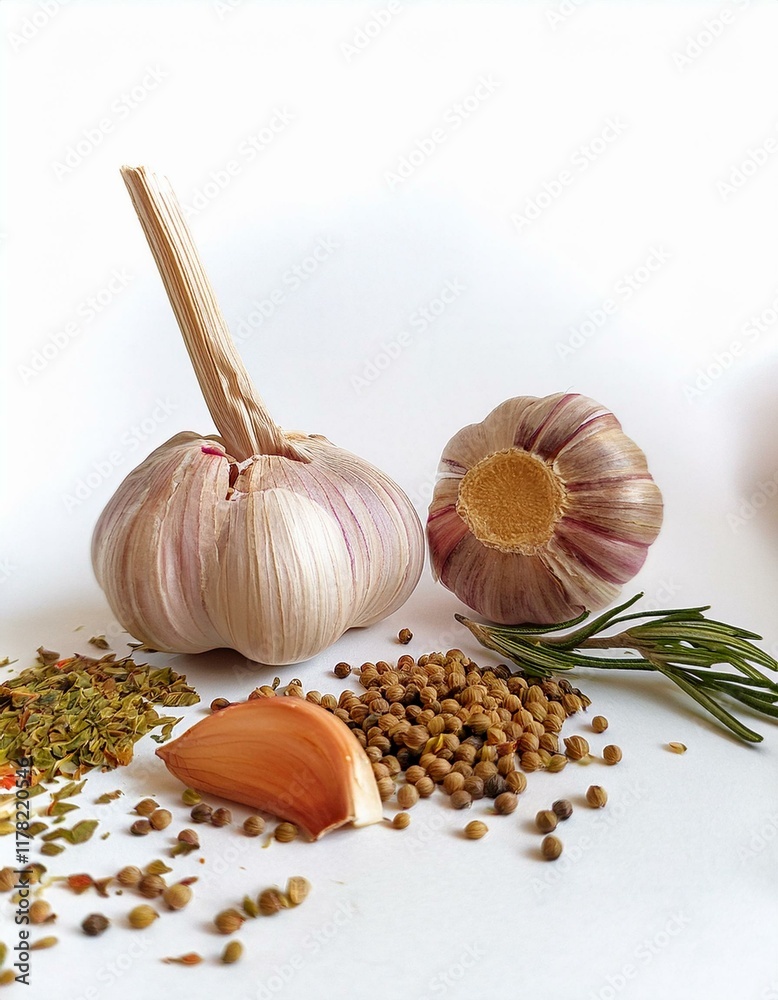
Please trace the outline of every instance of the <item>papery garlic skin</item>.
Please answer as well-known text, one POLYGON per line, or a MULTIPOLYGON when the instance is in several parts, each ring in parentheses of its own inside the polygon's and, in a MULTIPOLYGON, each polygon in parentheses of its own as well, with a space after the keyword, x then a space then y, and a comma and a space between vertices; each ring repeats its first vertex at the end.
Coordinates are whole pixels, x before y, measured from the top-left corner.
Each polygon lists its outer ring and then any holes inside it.
POLYGON ((189 787, 241 803, 300 825, 314 839, 349 822, 360 827, 382 821, 383 807, 369 759, 348 727, 325 709, 299 698, 273 697, 231 705, 201 720, 179 737, 157 749, 156 753, 175 776, 189 787))
POLYGON ((229 457, 219 438, 180 433, 157 449, 122 482, 97 522, 92 549, 94 571, 117 618, 130 633, 158 651, 194 653, 221 647, 232 647, 250 659, 269 664, 295 663, 310 658, 336 641, 348 628, 370 625, 397 610, 414 590, 423 566, 424 540, 420 522, 408 498, 391 480, 373 466, 320 437, 294 436, 295 446, 310 460, 306 462, 275 455, 258 455, 239 464, 229 457))
POLYGON ((614 414, 593 400, 577 394, 560 393, 542 398, 520 396, 498 405, 483 422, 462 428, 444 448, 426 527, 433 574, 466 604, 487 619, 503 624, 559 622, 608 605, 642 566, 662 524, 662 495, 651 477, 643 452, 624 434, 614 414))

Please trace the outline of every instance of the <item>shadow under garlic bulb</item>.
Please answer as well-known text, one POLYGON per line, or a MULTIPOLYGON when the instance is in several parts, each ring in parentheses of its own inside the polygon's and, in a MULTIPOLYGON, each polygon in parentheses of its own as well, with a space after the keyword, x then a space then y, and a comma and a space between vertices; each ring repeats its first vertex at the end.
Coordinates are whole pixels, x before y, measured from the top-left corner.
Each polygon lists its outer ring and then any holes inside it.
POLYGON ((560 393, 541 398, 517 397, 500 404, 481 423, 469 425, 457 433, 444 448, 426 527, 433 574, 462 601, 487 619, 502 624, 530 623, 550 624, 607 606, 642 567, 648 550, 660 531, 663 513, 662 495, 651 477, 643 452, 623 431, 614 414, 590 398, 578 394, 560 393))

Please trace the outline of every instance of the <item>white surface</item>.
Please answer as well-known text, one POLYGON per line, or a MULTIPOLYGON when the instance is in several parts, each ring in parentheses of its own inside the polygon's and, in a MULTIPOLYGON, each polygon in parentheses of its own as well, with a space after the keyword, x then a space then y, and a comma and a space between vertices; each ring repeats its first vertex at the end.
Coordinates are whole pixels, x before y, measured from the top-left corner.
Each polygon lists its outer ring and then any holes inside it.
MULTIPOLYGON (((39 642, 69 653, 97 631, 125 641, 90 573, 89 542, 95 519, 120 479, 154 447, 181 429, 213 431, 172 315, 117 170, 122 163, 144 163, 170 176, 184 204, 203 206, 191 223, 232 330, 249 330, 240 351, 281 425, 319 432, 382 466, 402 484, 423 514, 440 452, 449 436, 511 395, 578 390, 610 406, 645 451, 666 500, 666 524, 639 577, 624 593, 646 590, 646 607, 712 604, 714 615, 763 633, 766 648, 777 653, 778 467, 776 380, 776 230, 778 150, 774 4, 394 4, 391 19, 356 55, 349 51, 381 5, 67 3, 3 2, 7 186, 0 223, 6 277, 3 536, 0 551, 5 652, 26 666, 39 642), (408 344, 379 376, 358 391, 352 381, 406 330, 408 344), (444 139, 406 181, 386 179, 437 128, 444 139), (607 298, 616 312, 573 352, 559 349, 607 298), (107 121, 110 131, 68 173, 58 168, 69 148, 107 121), (286 274, 322 241, 337 245, 298 288, 286 274), (449 282, 463 290, 425 330, 416 314, 449 282), (526 227, 511 222, 546 186, 560 194, 526 227), (285 297, 262 326, 239 325, 278 287, 285 297), (660 252, 664 262, 628 297, 628 276, 660 252), (276 138, 251 159, 246 141, 274 124, 276 138), (109 305, 92 314, 88 302, 116 273, 109 305), (718 187, 747 159, 743 184, 731 193, 718 187), (30 375, 35 353, 58 341, 42 371, 30 375), (209 185, 232 160, 233 178, 221 193, 209 185), (466 121, 455 106, 476 92, 476 108, 466 121)), ((466 843, 455 835, 467 819, 435 799, 418 804, 407 832, 375 828, 265 849, 229 830, 207 830, 206 867, 190 859, 175 865, 212 876, 196 887, 197 904, 138 935, 116 926, 98 942, 83 939, 77 922, 92 909, 124 913, 128 897, 102 901, 52 888, 61 947, 34 955, 32 997, 134 997, 147 985, 173 999, 228 989, 235 998, 542 996, 551 1000, 675 997, 776 998, 776 727, 760 722, 764 745, 742 747, 653 678, 580 681, 612 727, 592 744, 620 743, 625 759, 618 768, 569 766, 561 775, 532 775, 516 815, 491 819, 488 839, 466 843), (248 955, 238 967, 168 968, 157 958, 195 949, 212 959, 224 942, 207 929, 215 911, 294 873, 307 874, 315 888, 304 908, 243 929, 248 955), (568 851, 555 867, 539 861, 530 818, 556 796, 579 796, 593 780, 605 784, 611 799, 602 814, 579 808, 562 833, 568 851), (662 750, 667 739, 690 745, 683 758, 662 750)), ((416 653, 457 644, 479 657, 451 616, 461 606, 426 574, 412 599, 394 618, 295 668, 249 669, 228 652, 171 661, 196 683, 206 705, 215 696, 237 697, 276 674, 335 691, 333 663, 397 656, 396 628, 410 625, 416 653)), ((113 836, 67 852, 50 866, 108 874, 125 861, 162 855, 165 834, 140 842, 126 835, 132 798, 154 791, 172 801, 175 787, 144 742, 126 773, 89 777, 84 804, 120 784, 127 796, 100 812, 113 836)), ((13 942, 6 908, 1 939, 13 942)))

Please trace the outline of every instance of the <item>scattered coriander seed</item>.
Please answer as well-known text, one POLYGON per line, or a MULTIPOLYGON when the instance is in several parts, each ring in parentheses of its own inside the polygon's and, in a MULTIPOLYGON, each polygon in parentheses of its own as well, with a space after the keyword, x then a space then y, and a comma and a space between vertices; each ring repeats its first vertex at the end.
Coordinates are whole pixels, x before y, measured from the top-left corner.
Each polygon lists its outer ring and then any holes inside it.
POLYGON ((146 874, 140 880, 137 885, 138 891, 147 898, 155 898, 161 895, 167 886, 165 880, 160 874, 146 874))
POLYGON ((130 926, 136 929, 144 929, 151 925, 155 919, 157 919, 159 915, 155 909, 147 904, 140 904, 132 909, 128 915, 128 919, 130 926))
POLYGON ((163 875, 172 871, 172 868, 160 859, 156 859, 145 866, 144 873, 146 875, 163 875))
POLYGON ((536 815, 535 820, 535 824, 538 830, 543 833, 549 833, 556 829, 558 818, 553 810, 541 810, 536 815))
POLYGON ((406 812, 397 812, 392 819, 392 826, 396 829, 405 829, 410 825, 411 819, 410 815, 406 812))
POLYGON ((222 963, 227 964, 232 964, 238 961, 241 957, 243 953, 243 947, 240 941, 234 940, 227 943, 222 951, 221 958, 222 963))
POLYGON ((615 745, 608 745, 603 750, 603 760, 608 765, 614 765, 622 760, 622 753, 621 748, 615 745))
POLYGON ((153 798, 144 798, 138 802, 134 808, 134 810, 139 816, 148 817, 158 808, 158 804, 153 798))
POLYGON ((222 710, 230 706, 231 702, 227 699, 220 697, 213 700, 210 704, 210 708, 212 712, 217 712, 222 710))
POLYGON ((571 817, 573 810, 572 803, 566 799, 561 799, 555 801, 552 805, 552 810, 559 820, 564 821, 571 817))
POLYGON ((513 813, 516 809, 518 804, 518 799, 517 795, 509 791, 504 791, 494 799, 494 808, 496 813, 506 815, 513 813))
POLYGON ((667 745, 670 750, 674 753, 678 754, 682 754, 687 751, 687 747, 683 743, 677 742, 669 742, 667 745))
POLYGON ((7 892, 12 890, 17 884, 19 877, 13 868, 7 866, 0 870, 0 891, 7 892))
POLYGON ((406 769, 405 775, 406 781, 410 784, 414 784, 419 780, 427 776, 423 768, 416 764, 413 764, 406 769))
POLYGON ((338 679, 343 679, 350 675, 352 671, 352 666, 345 662, 340 662, 335 665, 333 672, 338 679))
POLYGON ((589 805, 594 808, 602 808, 606 805, 608 797, 606 791, 600 785, 590 785, 586 792, 586 800, 589 805))
POLYGON ((286 895, 291 905, 296 906, 300 905, 308 896, 311 888, 310 882, 302 876, 293 876, 288 880, 286 890, 286 895))
POLYGON ((564 769, 568 762, 568 758, 561 754, 552 754, 547 764, 546 768, 549 772, 556 773, 564 769))
POLYGON ((172 815, 169 810, 162 808, 158 808, 152 812, 148 818, 151 827, 155 830, 161 830, 166 828, 172 821, 172 815))
POLYGON ((214 919, 214 923, 219 933, 226 934, 232 934, 239 930, 245 920, 242 914, 236 909, 229 908, 218 913, 214 919))
POLYGON ((433 794, 435 787, 435 783, 431 777, 426 775, 415 783, 415 788, 419 796, 425 798, 433 794))
POLYGON ((589 756, 590 750, 588 742, 583 736, 575 735, 564 739, 564 743, 566 748, 567 757, 572 760, 579 761, 584 759, 589 756))
POLYGON ((416 787, 411 784, 405 784, 400 787, 397 792, 397 802, 402 809, 411 809, 418 801, 420 796, 416 787))
POLYGON ((484 782, 484 793, 485 797, 495 799, 500 795, 507 790, 507 786, 503 777, 498 774, 494 774, 484 782))
POLYGON ((541 845, 541 850, 543 857, 547 860, 556 860, 561 854, 563 850, 563 844, 555 835, 549 835, 543 838, 541 845))
POLYGON ((189 966, 199 965, 203 960, 199 954, 194 952, 190 952, 179 956, 171 956, 163 958, 162 961, 168 964, 177 964, 189 966))
POLYGON ((118 882, 125 887, 133 887, 137 885, 143 876, 143 873, 138 866, 129 865, 122 868, 118 873, 116 877, 118 882))
POLYGON ((398 643, 405 645, 409 644, 413 637, 413 633, 407 628, 402 628, 398 633, 398 643))
POLYGON ((273 915, 277 913, 286 906, 286 902, 283 897, 282 893, 276 888, 269 888, 261 892, 258 897, 258 904, 259 910, 262 915, 273 915))
POLYGON ((16 976, 16 972, 12 969, 8 968, 0 971, 0 985, 8 985, 13 982, 15 982, 16 976))
POLYGON ((483 838, 488 831, 488 826, 481 821, 473 820, 466 825, 464 829, 465 838, 475 840, 483 838))
POLYGON ((193 806, 201 802, 202 798, 200 793, 194 789, 190 788, 186 788, 182 793, 182 801, 184 805, 193 806))
POLYGON ((474 775, 465 780, 463 787, 463 790, 470 795, 473 800, 484 798, 484 780, 474 775))
POLYGON ((165 888, 162 894, 163 900, 169 909, 174 910, 179 910, 185 907, 191 901, 193 894, 191 888, 187 885, 183 883, 176 883, 165 888))
POLYGON ((453 793, 450 798, 450 802, 453 808, 458 809, 463 809, 468 808, 472 805, 473 797, 470 792, 466 791, 464 788, 453 793))
MULTIPOLYGON (((395 787, 394 780, 390 777, 386 776, 377 780, 376 783, 381 801, 388 801, 394 793, 395 787)), ((434 783, 430 782, 434 790, 434 783)), ((422 779, 428 781, 431 779, 422 779)))
POLYGON ((505 776, 506 785, 506 789, 511 792, 518 794, 526 790, 527 784, 527 779, 525 774, 520 771, 513 771, 505 776))
POLYGON ((542 759, 537 752, 525 752, 521 754, 520 761, 522 769, 527 772, 532 772, 541 769, 543 765, 542 759))
POLYGON ((287 843, 296 839, 298 835, 298 827, 293 823, 285 821, 278 824, 274 831, 274 837, 278 842, 287 843))
POLYGON ((460 772, 452 771, 443 779, 443 788, 445 793, 450 795, 464 787, 465 778, 460 772))
POLYGON ((242 904, 242 908, 249 918, 256 918, 260 915, 257 903, 253 898, 248 895, 245 895, 242 904))
POLYGON ((599 734, 608 729, 608 719, 599 715, 592 718, 591 725, 594 732, 599 734))
POLYGON ((260 815, 251 815, 244 820, 242 827, 243 831, 247 836, 254 837, 258 836, 265 830, 265 821, 260 815))
POLYGON ((196 832, 190 828, 185 828, 178 833, 177 837, 177 841, 193 849, 196 849, 200 847, 199 838, 196 832))
POLYGON ((31 924, 39 924, 49 922, 55 919, 55 915, 50 904, 44 900, 40 899, 32 902, 29 907, 28 913, 31 924))
POLYGON ((212 811, 210 822, 214 827, 223 827, 232 823, 232 813, 228 808, 220 807, 212 811))
POLYGON ((193 821, 197 823, 205 823, 210 821, 213 811, 211 806, 203 802, 199 802, 191 809, 190 816, 193 821))
POLYGON ((142 818, 133 822, 130 828, 131 833, 136 836, 145 836, 151 831, 152 827, 148 819, 142 818))
POLYGON ((55 946, 59 943, 59 939, 55 936, 46 936, 28 944, 29 950, 40 950, 49 948, 55 946))
POLYGON ((110 920, 101 913, 93 913, 85 917, 81 924, 82 929, 86 935, 94 937, 102 934, 110 925, 110 920))

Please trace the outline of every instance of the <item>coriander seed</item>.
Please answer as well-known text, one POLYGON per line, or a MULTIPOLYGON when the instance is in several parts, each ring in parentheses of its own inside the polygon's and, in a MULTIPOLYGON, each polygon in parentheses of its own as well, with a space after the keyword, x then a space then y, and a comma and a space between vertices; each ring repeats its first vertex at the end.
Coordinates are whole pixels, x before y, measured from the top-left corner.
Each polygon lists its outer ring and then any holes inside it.
POLYGON ((151 925, 155 919, 157 919, 159 915, 155 909, 147 904, 140 904, 132 909, 128 915, 128 920, 131 927, 135 929, 144 929, 151 925))
POLYGON ((232 816, 231 812, 228 808, 220 807, 212 811, 210 822, 214 827, 223 827, 232 823, 232 816))
POLYGON ((559 820, 564 821, 570 818, 573 811, 572 803, 566 799, 561 799, 555 801, 552 805, 552 810, 559 820))
POLYGON ((568 762, 568 758, 562 754, 556 753, 551 755, 546 768, 549 772, 556 773, 564 769, 568 762))
POLYGON ((31 924, 39 924, 49 922, 55 919, 55 915, 50 904, 44 900, 40 899, 32 902, 29 907, 28 913, 31 924))
POLYGON ((420 796, 416 786, 409 784, 405 784, 400 787, 397 792, 397 801, 402 809, 411 809, 418 801, 420 796))
POLYGON ((409 644, 413 637, 413 633, 407 628, 402 628, 398 633, 398 643, 405 645, 409 644))
POLYGON ((185 828, 178 833, 177 838, 178 842, 185 845, 190 848, 197 849, 200 847, 199 838, 196 832, 190 828, 185 828))
POLYGON ((269 888, 260 893, 258 899, 258 904, 259 910, 262 915, 274 915, 284 908, 286 908, 287 902, 277 888, 269 888))
POLYGON ((614 765, 618 763, 622 760, 622 753, 621 748, 615 745, 608 745, 603 750, 603 760, 608 765, 614 765))
POLYGON ((191 900, 193 896, 191 888, 187 885, 183 883, 176 883, 165 888, 162 894, 163 900, 169 909, 174 910, 179 910, 186 906, 191 900))
POLYGON ((415 787, 420 797, 428 797, 433 794, 435 787, 435 783, 430 776, 425 775, 425 776, 417 781, 415 787))
POLYGON ((292 906, 298 906, 306 899, 310 892, 311 886, 309 881, 301 876, 295 876, 288 879, 286 890, 286 896, 292 906))
POLYGON ((392 819, 392 826, 396 829, 405 829, 410 825, 411 819, 410 815, 406 812, 397 812, 392 819))
POLYGON ((82 929, 86 935, 94 937, 101 935, 110 925, 110 920, 102 914, 98 913, 93 913, 85 917, 81 924, 82 929))
POLYGON ((199 802, 191 809, 190 816, 193 821, 197 823, 204 823, 210 821, 213 811, 211 806, 203 802, 199 802))
POLYGON ((186 788, 182 793, 182 801, 184 805, 193 806, 201 802, 202 797, 199 792, 191 788, 186 788))
POLYGON ((586 800, 589 805, 594 808, 602 808, 606 805, 608 797, 606 791, 600 785, 591 785, 586 792, 586 800))
POLYGON ((594 732, 599 734, 608 729, 608 719, 599 715, 592 718, 591 725, 594 732))
POLYGON ((452 771, 443 779, 443 788, 445 793, 450 795, 464 787, 465 777, 459 772, 452 771))
POLYGON ((509 791, 518 794, 526 790, 527 784, 527 780, 525 774, 520 771, 513 771, 505 776, 506 788, 509 791))
POLYGON ((242 904, 242 908, 248 917, 256 918, 260 915, 257 903, 253 898, 248 895, 245 895, 242 904))
POLYGON ((229 908, 219 912, 214 919, 214 923, 219 933, 226 934, 232 934, 239 930, 245 919, 239 911, 233 908, 229 908))
MULTIPOLYGON (((376 784, 381 801, 388 801, 394 793, 394 789, 395 787, 393 779, 387 776, 377 780, 376 784)), ((434 783, 430 782, 434 789, 434 783)), ((428 781, 431 779, 422 779, 428 781)))
POLYGON ((230 706, 231 702, 227 699, 219 697, 213 700, 210 704, 210 708, 212 712, 217 712, 222 710, 230 706))
POLYGON ((7 892, 12 890, 17 884, 19 877, 13 868, 7 866, 0 870, 0 891, 7 892))
POLYGON ((166 828, 172 821, 172 815, 169 810, 162 808, 158 808, 152 812, 148 818, 151 827, 155 830, 161 830, 166 828))
POLYGON ((517 807, 518 803, 518 799, 517 795, 509 791, 502 791, 494 800, 494 808, 496 813, 506 815, 513 813, 517 807))
POLYGON ((142 877, 138 883, 137 888, 140 893, 147 898, 155 898, 161 895, 166 887, 166 883, 163 877, 158 874, 147 874, 142 877))
POLYGON ((475 820, 468 823, 464 829, 465 838, 475 840, 483 838, 488 831, 488 826, 481 821, 475 820))
POLYGON ((10 968, 0 971, 0 986, 10 985, 10 983, 15 982, 16 974, 14 970, 10 968))
POLYGON ((495 799, 504 792, 507 788, 505 780, 500 774, 494 774, 485 781, 484 786, 484 793, 485 797, 495 799))
POLYGON ((158 803, 152 798, 144 798, 137 803, 134 810, 139 816, 148 817, 158 808, 158 803))
POLYGON ((221 955, 221 962, 225 964, 232 964, 238 961, 241 957, 243 953, 243 946, 238 940, 234 940, 227 943, 224 948, 221 955))
POLYGON ((243 831, 247 836, 254 837, 258 836, 265 830, 265 821, 260 815, 251 815, 244 820, 242 827, 243 831))
POLYGON ((561 854, 563 850, 563 844, 555 835, 549 835, 543 838, 541 845, 541 850, 543 857, 547 860, 556 860, 561 854))
POLYGON ((567 757, 572 760, 579 761, 589 756, 590 750, 588 740, 578 735, 563 739, 566 749, 567 757))
POLYGON ((144 874, 138 866, 129 865, 122 868, 118 873, 116 877, 118 882, 125 887, 132 887, 136 886, 144 874))
POLYGON ((139 819, 133 822, 130 828, 131 833, 136 836, 145 836, 151 831, 152 827, 148 819, 142 818, 144 819, 139 819))
POLYGON ((687 747, 683 743, 677 742, 669 742, 667 745, 669 749, 673 752, 677 754, 682 754, 687 751, 687 747))
POLYGON ((293 823, 285 821, 278 824, 274 831, 274 837, 278 842, 287 843, 296 839, 298 835, 298 827, 293 823))
POLYGON ((456 809, 463 809, 468 808, 472 805, 473 797, 470 792, 466 791, 464 788, 453 793, 450 798, 451 806, 456 809))
POLYGON ((334 667, 333 671, 336 677, 340 679, 343 679, 350 675, 352 671, 352 667, 346 662, 340 662, 334 667))
POLYGON ((556 829, 558 818, 553 810, 541 810, 536 815, 535 820, 535 824, 538 830, 543 833, 549 833, 556 829))

